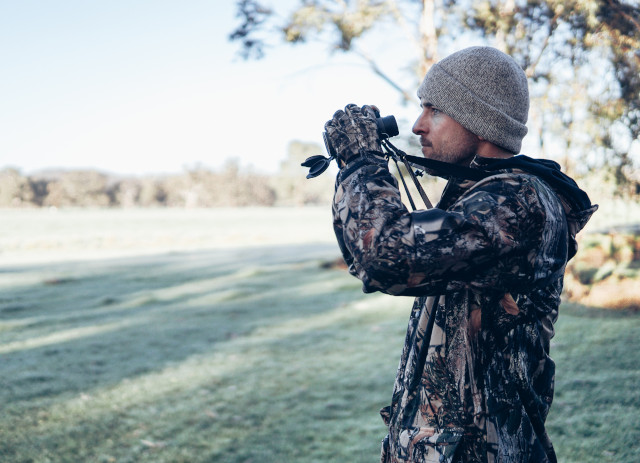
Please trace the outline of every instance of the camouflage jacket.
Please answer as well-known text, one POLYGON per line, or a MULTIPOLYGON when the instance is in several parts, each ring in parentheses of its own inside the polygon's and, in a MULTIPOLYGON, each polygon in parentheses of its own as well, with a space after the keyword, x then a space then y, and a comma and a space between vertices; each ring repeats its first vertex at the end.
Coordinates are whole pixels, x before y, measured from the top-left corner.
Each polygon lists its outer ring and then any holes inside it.
MULTIPOLYGON (((389 431, 382 444, 381 463, 422 462, 547 462, 554 452, 543 425, 553 397, 554 364, 548 353, 558 309, 566 260, 575 253, 575 235, 597 207, 571 200, 571 195, 556 191, 538 176, 516 169, 501 170, 481 181, 450 179, 436 208, 410 212, 402 204, 397 183, 381 157, 369 155, 339 172, 333 204, 334 227, 338 242, 350 272, 362 280, 364 292, 380 291, 388 294, 415 296, 390 406, 380 411, 389 431)), ((476 157, 470 167, 483 167, 494 160, 476 157)))

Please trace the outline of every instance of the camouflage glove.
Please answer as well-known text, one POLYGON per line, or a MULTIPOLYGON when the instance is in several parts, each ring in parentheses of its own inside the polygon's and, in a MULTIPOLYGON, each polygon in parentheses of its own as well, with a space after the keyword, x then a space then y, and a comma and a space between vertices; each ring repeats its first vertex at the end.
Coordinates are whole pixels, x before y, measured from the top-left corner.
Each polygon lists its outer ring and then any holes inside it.
POLYGON ((367 153, 373 152, 382 156, 382 150, 375 120, 375 115, 372 109, 367 106, 363 106, 362 109, 352 103, 346 106, 344 111, 340 110, 336 111, 332 119, 328 121, 325 125, 326 136, 328 141, 333 147, 337 155, 337 162, 341 168, 354 158, 367 153))

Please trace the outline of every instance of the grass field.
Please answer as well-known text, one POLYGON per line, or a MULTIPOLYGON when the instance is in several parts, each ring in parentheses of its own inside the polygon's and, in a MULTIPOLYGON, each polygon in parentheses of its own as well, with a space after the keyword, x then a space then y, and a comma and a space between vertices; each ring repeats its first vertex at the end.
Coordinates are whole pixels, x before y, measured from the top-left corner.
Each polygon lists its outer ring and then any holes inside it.
MULTIPOLYGON (((214 462, 218 463, 321 462, 376 462, 380 441, 385 432, 377 410, 388 403, 411 303, 410 299, 361 294, 359 282, 342 271, 323 265, 339 256, 331 234, 330 217, 325 209, 249 209, 197 211, 2 211, 4 227, 0 237, 0 462, 214 462)), ((557 395, 547 424, 561 462, 640 462, 640 318, 639 314, 563 305, 551 352, 557 364, 557 395)))

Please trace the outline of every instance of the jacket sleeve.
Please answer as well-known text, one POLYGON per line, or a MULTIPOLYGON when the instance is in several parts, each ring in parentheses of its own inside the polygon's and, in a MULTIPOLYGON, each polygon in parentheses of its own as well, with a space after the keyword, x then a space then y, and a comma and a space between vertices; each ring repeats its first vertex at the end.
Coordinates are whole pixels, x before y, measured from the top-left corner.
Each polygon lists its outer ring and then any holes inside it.
POLYGON ((402 203, 396 180, 390 173, 386 165, 371 163, 350 172, 341 172, 337 180, 333 206, 334 228, 340 248, 351 273, 363 281, 363 292, 379 291, 395 295, 431 295, 462 288, 492 288, 498 291, 512 291, 529 284, 541 275, 536 275, 533 268, 533 256, 544 227, 545 213, 538 202, 535 187, 521 178, 515 179, 493 177, 478 183, 446 210, 436 209, 409 212, 402 203))

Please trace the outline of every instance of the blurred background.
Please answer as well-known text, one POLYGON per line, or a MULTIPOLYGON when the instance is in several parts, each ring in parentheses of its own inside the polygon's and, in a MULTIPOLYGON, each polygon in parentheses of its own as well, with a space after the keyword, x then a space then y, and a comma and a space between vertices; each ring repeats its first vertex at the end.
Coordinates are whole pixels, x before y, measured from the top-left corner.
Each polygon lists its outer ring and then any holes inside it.
POLYGON ((270 3, 193 1, 181 6, 173 2, 115 2, 88 5, 82 2, 5 2, 0 5, 0 39, 3 43, 0 127, 0 206, 177 206, 198 207, 325 202, 317 197, 319 181, 301 183, 310 193, 265 177, 279 175, 299 177, 299 160, 322 151, 323 123, 347 103, 377 104, 384 114, 394 114, 400 122, 400 145, 412 147, 411 126, 419 111, 415 90, 432 62, 468 45, 489 44, 509 52, 524 68, 530 80, 533 107, 522 153, 558 160, 569 173, 582 177, 591 173, 594 194, 636 197, 640 188, 637 171, 640 155, 637 3, 633 2, 588 3, 519 2, 313 2, 307 5, 293 0, 281 0, 270 3), (237 183, 257 185, 254 194, 222 188, 206 192, 204 176, 224 177, 226 182, 247 175, 237 183))
MULTIPOLYGON (((580 237, 580 251, 568 267, 562 310, 552 351, 559 366, 556 400, 547 424, 562 461, 638 462, 640 353, 640 68, 640 3, 632 0, 571 1, 283 0, 52 2, 26 0, 0 2, 0 189, 0 399, 6 406, 0 422, 0 461, 190 462, 375 461, 384 429, 376 411, 388 403, 410 307, 409 299, 362 295, 358 282, 345 273, 333 235, 330 210, 336 167, 310 181, 300 163, 308 156, 325 153, 321 135, 325 121, 348 103, 377 105, 384 115, 395 114, 401 128, 396 145, 412 154, 420 151, 410 129, 420 110, 415 90, 433 62, 471 45, 491 45, 511 54, 527 73, 532 102, 523 154, 553 159, 585 189, 600 208, 580 237)), ((422 182, 434 202, 444 182, 426 178, 422 182)))

